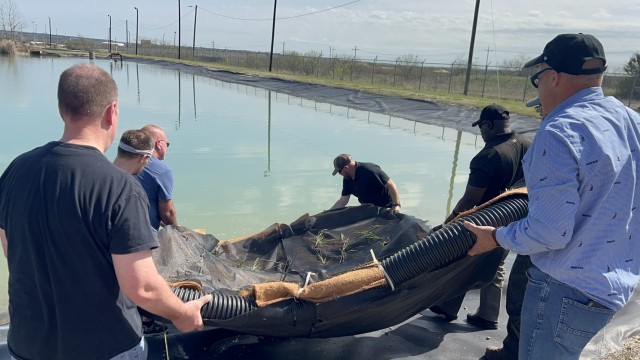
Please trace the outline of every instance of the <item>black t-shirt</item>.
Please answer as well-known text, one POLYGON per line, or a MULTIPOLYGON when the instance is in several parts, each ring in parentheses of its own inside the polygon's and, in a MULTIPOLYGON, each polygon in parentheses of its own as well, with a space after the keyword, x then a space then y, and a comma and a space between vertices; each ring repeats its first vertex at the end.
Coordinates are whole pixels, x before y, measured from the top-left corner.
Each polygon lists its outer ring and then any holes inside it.
POLYGON ((343 183, 342 196, 351 195, 355 195, 361 204, 369 203, 382 207, 391 207, 393 201, 388 190, 385 186, 390 178, 379 166, 373 163, 360 162, 356 162, 355 179, 351 179, 347 177, 343 177, 343 183))
POLYGON ((158 247, 149 225, 147 195, 133 176, 117 168, 96 148, 56 142, 52 142, 19 156, 8 167, 0 179, 0 228, 5 230, 8 242, 9 289, 10 303, 9 308, 11 323, 8 335, 9 350, 17 358, 62 359, 108 359, 137 345, 141 338, 141 324, 136 305, 121 293, 115 274, 111 254, 125 254, 158 247))
POLYGON ((492 199, 524 178, 522 166, 522 159, 532 142, 529 138, 511 133, 502 134, 487 142, 485 146, 472 160, 470 164, 470 173, 468 184, 475 187, 487 188, 479 204, 481 204, 492 199))

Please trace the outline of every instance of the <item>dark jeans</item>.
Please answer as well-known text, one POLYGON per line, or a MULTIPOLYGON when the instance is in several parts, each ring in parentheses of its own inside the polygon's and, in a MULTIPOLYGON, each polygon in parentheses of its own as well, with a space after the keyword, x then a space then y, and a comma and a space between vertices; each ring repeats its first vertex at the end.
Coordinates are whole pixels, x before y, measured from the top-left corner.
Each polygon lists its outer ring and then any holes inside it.
MULTIPOLYGON (((493 321, 498 321, 498 319, 502 294, 502 289, 505 276, 505 270, 504 266, 505 260, 510 251, 504 251, 504 254, 499 264, 496 274, 490 283, 481 288, 480 295, 480 301, 479 306, 475 314, 486 320, 493 321)), ((456 297, 449 299, 438 304, 437 305, 445 312, 452 315, 457 315, 461 307, 466 294, 463 294, 456 297)))
POLYGON ((509 276, 506 295, 506 309, 508 316, 508 320, 506 328, 507 334, 503 341, 503 350, 509 359, 518 359, 519 340, 520 336, 521 311, 527 285, 527 271, 532 265, 529 255, 517 255, 515 259, 509 276))

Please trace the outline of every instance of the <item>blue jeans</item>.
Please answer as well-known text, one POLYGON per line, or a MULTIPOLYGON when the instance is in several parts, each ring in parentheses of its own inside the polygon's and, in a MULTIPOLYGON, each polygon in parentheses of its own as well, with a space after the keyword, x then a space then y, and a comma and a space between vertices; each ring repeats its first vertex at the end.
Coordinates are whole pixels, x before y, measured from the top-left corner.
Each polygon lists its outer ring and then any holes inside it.
MULTIPOLYGON (((145 360, 147 357, 148 351, 146 342, 143 336, 139 344, 132 348, 111 358, 111 360, 145 360)), ((17 360, 13 356, 9 356, 11 360, 17 360)))
POLYGON ((111 360, 143 360, 147 359, 148 350, 146 342, 143 336, 139 344, 132 348, 111 358, 111 360))
POLYGON ((580 354, 591 338, 609 322, 615 313, 613 310, 595 305, 587 305, 591 300, 583 293, 576 289, 556 280, 540 270, 535 266, 531 266, 527 272, 528 282, 522 309, 519 351, 519 360, 530 359, 534 360, 545 359, 559 360, 564 359, 579 359, 580 354))

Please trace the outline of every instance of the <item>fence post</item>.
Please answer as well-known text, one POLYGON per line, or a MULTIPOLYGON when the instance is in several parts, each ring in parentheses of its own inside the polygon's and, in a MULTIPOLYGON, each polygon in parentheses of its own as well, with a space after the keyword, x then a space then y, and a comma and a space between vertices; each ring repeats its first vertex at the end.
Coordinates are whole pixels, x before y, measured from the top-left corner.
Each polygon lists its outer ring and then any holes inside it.
POLYGON ((378 57, 377 55, 374 59, 374 61, 371 73, 371 84, 373 84, 374 78, 375 64, 376 66, 377 58, 378 57))
POLYGON ((395 87, 396 73, 397 66, 398 64, 398 60, 396 60, 394 67, 393 82, 392 87, 395 87))
POLYGON ((334 57, 332 61, 332 78, 335 79, 335 71, 336 57, 334 57))
POLYGON ((451 87, 453 72, 454 65, 456 61, 455 59, 454 61, 451 65, 451 70, 449 76, 449 80, 448 93, 451 93, 451 87))
POLYGON ((486 82, 487 77, 488 67, 489 63, 486 63, 485 67, 483 83, 482 92, 481 96, 483 99, 484 95, 486 82))
POLYGON ((426 59, 422 62, 421 66, 419 80, 419 85, 418 90, 421 90, 421 84, 423 72, 424 63, 426 60, 426 59))
POLYGON ((640 75, 640 68, 638 68, 637 70, 636 68, 636 73, 631 87, 629 96, 628 105, 626 106, 631 107, 631 102, 633 98, 634 93, 636 89, 636 85, 638 78, 640 75))
POLYGON ((352 58, 352 61, 350 75, 350 82, 352 82, 354 66, 355 64, 355 58, 356 57, 352 58))
POLYGON ((522 101, 525 102, 526 100, 526 96, 529 80, 529 74, 531 70, 529 69, 525 77, 525 81, 524 85, 522 101))

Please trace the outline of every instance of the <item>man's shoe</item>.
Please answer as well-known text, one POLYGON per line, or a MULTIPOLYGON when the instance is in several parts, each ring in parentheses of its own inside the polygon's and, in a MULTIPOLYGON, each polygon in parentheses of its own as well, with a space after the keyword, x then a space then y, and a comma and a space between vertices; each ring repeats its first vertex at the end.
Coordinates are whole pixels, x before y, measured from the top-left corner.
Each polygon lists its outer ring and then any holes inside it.
POLYGON ((489 330, 493 330, 498 329, 498 323, 497 321, 493 321, 487 320, 481 317, 476 314, 467 314, 467 323, 471 325, 482 329, 489 330))
POLYGON ((489 346, 488 348, 487 346, 483 359, 488 360, 517 360, 518 356, 517 355, 511 356, 509 356, 503 348, 494 346, 489 346))
POLYGON ((440 307, 437 305, 435 305, 431 307, 430 306, 429 310, 434 313, 440 315, 444 317, 445 321, 450 322, 457 319, 457 316, 455 315, 450 314, 445 311, 440 307))

